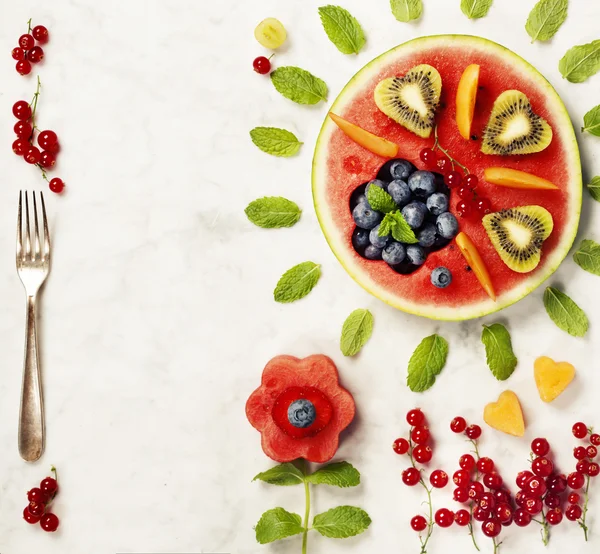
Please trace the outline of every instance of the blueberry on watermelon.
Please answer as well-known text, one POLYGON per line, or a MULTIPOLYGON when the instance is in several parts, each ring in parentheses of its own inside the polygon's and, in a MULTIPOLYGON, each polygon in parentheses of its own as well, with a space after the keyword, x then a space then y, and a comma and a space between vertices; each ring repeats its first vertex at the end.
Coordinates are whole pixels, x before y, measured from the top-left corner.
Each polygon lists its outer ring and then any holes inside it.
POLYGON ((401 207, 409 203, 412 198, 412 194, 410 189, 407 183, 403 180, 398 179, 389 183, 387 192, 389 193, 396 204, 401 207))
POLYGON ((352 243, 355 249, 358 253, 362 255, 365 249, 370 243, 369 237, 370 235, 370 231, 359 227, 356 227, 353 233, 352 238, 352 243))
POLYGON ((411 175, 408 180, 408 185, 412 193, 417 197, 422 199, 426 199, 436 191, 436 182, 434 174, 428 171, 418 170, 411 175))
POLYGON ((378 248, 384 248, 388 242, 389 238, 387 235, 383 236, 379 236, 380 225, 375 226, 370 232, 369 237, 370 243, 374 246, 378 248))
POLYGON ((408 224, 412 229, 416 229, 420 228, 424 221, 427 214, 427 208, 425 204, 419 201, 414 201, 406 205, 402 210, 402 215, 408 224))
POLYGON ((406 181, 411 174, 416 171, 416 167, 410 162, 404 159, 395 159, 385 162, 377 174, 377 178, 386 181, 390 181, 398 179, 401 180, 406 181))
POLYGON ((355 222, 358 227, 369 230, 373 228, 378 224, 379 224, 383 217, 381 213, 374 210, 371 207, 367 202, 357 204, 352 213, 355 222))

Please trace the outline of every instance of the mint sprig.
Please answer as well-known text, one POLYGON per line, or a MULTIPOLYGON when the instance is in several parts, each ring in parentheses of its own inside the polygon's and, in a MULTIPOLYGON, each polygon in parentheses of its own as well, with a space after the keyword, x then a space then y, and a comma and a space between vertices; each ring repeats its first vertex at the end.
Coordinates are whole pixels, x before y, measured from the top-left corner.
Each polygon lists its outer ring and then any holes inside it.
POLYGON ((517 359, 513 351, 510 333, 503 324, 496 323, 489 326, 483 325, 481 340, 485 347, 487 364, 495 378, 501 380, 505 380, 509 378, 515 370, 517 363, 517 359))
POLYGON ((600 104, 587 112, 584 116, 584 125, 582 128, 582 132, 587 132, 591 134, 596 136, 600 136, 600 104))
POLYGON ((410 389, 414 392, 423 392, 433 386, 437 377, 445 365, 448 352, 448 342, 441 336, 434 334, 422 340, 413 353, 409 361, 408 368, 407 383, 410 389))
POLYGON ((299 104, 317 104, 318 102, 327 100, 328 88, 324 81, 305 70, 294 66, 284 66, 278 68, 272 72, 270 77, 273 84, 277 91, 287 98, 299 104))
POLYGON ((358 535, 366 530, 371 525, 371 520, 368 514, 360 508, 351 506, 339 506, 320 514, 316 515, 313 521, 313 528, 325 537, 334 538, 346 538, 358 535))
POLYGON ((338 50, 344 54, 358 54, 366 42, 363 30, 358 21, 345 9, 339 6, 328 5, 323 6, 318 9, 321 21, 324 29, 328 37, 338 50))
POLYGON ((408 22, 420 18, 423 10, 423 5, 422 0, 390 0, 390 6, 392 13, 397 20, 403 22, 408 22))
POLYGON ((526 25, 526 30, 534 43, 537 40, 542 41, 546 41, 554 36, 566 19, 568 10, 568 0, 540 0, 533 8, 529 15, 526 25))
POLYGON ((245 208, 245 214, 251 222, 260 227, 268 229, 290 227, 297 223, 301 215, 301 210, 294 202, 282 197, 263 197, 253 201, 245 208))
POLYGON ((592 240, 584 239, 573 255, 574 261, 584 270, 595 275, 600 275, 600 244, 592 240))
POLYGON ((310 293, 317 283, 321 275, 320 265, 310 261, 299 264, 286 271, 279 280, 274 291, 274 301, 281 303, 291 303, 304 297, 310 293))
POLYGON ((359 352, 372 335, 373 327, 373 316, 369 310, 363 309, 357 309, 350 314, 343 324, 340 342, 340 348, 344 356, 354 356, 359 352))
POLYGON ((367 193, 367 200, 370 206, 375 210, 380 212, 387 213, 397 210, 397 206, 390 194, 385 191, 380 187, 375 185, 369 185, 367 193))
POLYGON ((595 176, 597 177, 592 178, 591 182, 587 185, 588 190, 593 199, 600 202, 600 176, 595 176))
POLYGON ((485 17, 492 5, 493 0, 461 0, 461 11, 470 19, 477 19, 485 17))
POLYGON ((256 127, 250 131, 250 136, 253 143, 262 151, 271 155, 279 157, 289 157, 295 155, 299 150, 303 143, 291 132, 285 129, 273 127, 256 127))
POLYGON ((419 242, 414 232, 404 218, 399 210, 386 214, 381 222, 378 234, 381 236, 387 236, 391 234, 394 240, 407 244, 415 244, 419 242))
POLYGON ((264 512, 256 526, 255 530, 256 540, 261 544, 266 544, 302 533, 304 529, 302 525, 302 520, 299 514, 291 513, 280 507, 278 507, 264 512))
POLYGON ((546 310, 549 316, 558 327, 573 336, 578 337, 583 337, 587 332, 589 323, 586 315, 583 311, 569 296, 557 289, 552 287, 547 287, 544 293, 543 299, 546 310))
POLYGON ((568 50, 559 63, 559 69, 563 77, 573 83, 579 83, 583 82, 600 70, 600 39, 586 44, 575 46, 568 50))

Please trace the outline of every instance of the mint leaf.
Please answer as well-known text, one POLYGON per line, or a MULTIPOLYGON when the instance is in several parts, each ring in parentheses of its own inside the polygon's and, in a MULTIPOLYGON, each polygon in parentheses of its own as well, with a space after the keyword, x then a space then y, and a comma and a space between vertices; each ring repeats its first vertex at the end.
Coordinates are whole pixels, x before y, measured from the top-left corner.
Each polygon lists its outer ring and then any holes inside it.
POLYGON ((357 309, 350 314, 343 324, 340 343, 340 348, 344 356, 353 356, 359 352, 371 336, 373 328, 373 316, 367 309, 357 309))
POLYGON ((253 201, 246 207, 245 213, 250 221, 256 225, 263 228, 275 228, 290 227, 297 223, 301 215, 301 211, 295 203, 282 197, 264 197, 253 201))
POLYGON ((582 127, 582 132, 588 132, 593 135, 600 136, 600 105, 598 105, 585 114, 584 119, 584 127, 582 127))
POLYGON ((346 10, 338 6, 329 5, 318 8, 321 21, 326 34, 339 51, 345 54, 359 53, 365 43, 365 37, 362 28, 357 20, 346 10))
POLYGON ((510 334, 503 324, 496 323, 489 326, 483 325, 483 329, 481 339, 485 347, 487 363, 493 375, 499 380, 506 380, 511 376, 517 364, 517 359, 513 352, 510 334))
POLYGON ((563 77, 569 81, 575 83, 581 83, 596 73, 600 70, 600 39, 593 42, 572 47, 559 62, 559 69, 563 77))
POLYGON ((573 255, 574 261, 584 270, 596 275, 600 276, 600 244, 592 240, 586 239, 581 242, 579 247, 573 255))
POLYGON ((397 20, 403 22, 408 22, 417 19, 422 15, 423 7, 422 0, 390 0, 391 11, 397 20))
POLYGON ((554 323, 561 329, 573 336, 579 337, 583 337, 586 333, 588 329, 588 319, 584 312, 572 299, 562 292, 552 287, 547 287, 544 293, 543 301, 547 312, 554 323))
POLYGON ((256 127, 250 131, 251 140, 262 151, 275 156, 282 157, 288 157, 292 156, 298 152, 302 144, 293 133, 284 129, 272 127, 256 127))
POLYGON ((343 461, 341 462, 332 463, 322 467, 310 475, 306 477, 307 481, 313 484, 324 484, 344 488, 358 486, 360 483, 360 473, 348 462, 343 461))
POLYGON ((595 176, 597 177, 592 178, 591 182, 587 185, 587 187, 593 199, 600 202, 600 176, 595 176))
POLYGON ((266 544, 288 537, 299 534, 303 532, 302 522, 301 517, 297 514, 289 512, 282 508, 278 507, 267 511, 262 515, 255 528, 256 538, 257 542, 261 544, 266 544))
POLYGON ((362 508, 348 506, 340 506, 315 516, 313 522, 312 527, 322 535, 331 538, 346 538, 358 535, 366 530, 372 522, 369 516, 362 508))
POLYGON ((321 274, 320 269, 320 265, 308 261, 297 265, 285 272, 278 282, 274 291, 274 298, 276 302, 285 303, 293 302, 306 296, 314 287, 317 283, 321 274))
POLYGON ((367 201, 374 210, 385 213, 397 210, 397 206, 392 197, 380 187, 373 185, 368 187, 367 197, 367 201))
POLYGON ((461 0, 461 9, 464 14, 470 19, 476 19, 481 18, 486 16, 494 0, 461 0))
POLYGON ((299 104, 315 104, 322 100, 327 100, 328 89, 325 82, 305 70, 298 67, 290 66, 284 66, 278 68, 271 73, 271 80, 277 91, 287 98, 299 104))
POLYGON ((304 482, 304 474, 292 463, 284 463, 273 467, 266 471, 258 474, 254 477, 253 481, 260 480, 270 484, 281 486, 291 486, 300 484, 304 482))
POLYGON ((418 242, 418 240, 410 227, 402 215, 400 211, 397 211, 386 214, 381 222, 378 234, 381 236, 386 236, 391 233, 394 240, 407 244, 414 244, 418 242))
POLYGON ((448 351, 448 342, 436 333, 422 340, 411 356, 408 366, 407 384, 413 392, 422 392, 430 388, 443 368, 446 362, 448 351))
POLYGON ((553 37, 564 22, 567 16, 568 6, 568 0, 540 0, 534 7, 530 13, 525 27, 533 42, 537 40, 546 41, 553 37))

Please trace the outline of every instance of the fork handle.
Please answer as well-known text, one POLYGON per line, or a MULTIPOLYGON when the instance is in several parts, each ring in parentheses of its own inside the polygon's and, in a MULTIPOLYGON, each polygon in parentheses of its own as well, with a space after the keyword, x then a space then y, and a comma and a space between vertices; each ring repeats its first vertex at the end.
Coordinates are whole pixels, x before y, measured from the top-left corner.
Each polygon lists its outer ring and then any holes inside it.
POLYGON ((42 455, 44 448, 44 417, 41 378, 38 351, 36 317, 36 297, 27 295, 25 348, 21 403, 20 409, 18 439, 20 456, 25 460, 31 462, 38 460, 42 455))

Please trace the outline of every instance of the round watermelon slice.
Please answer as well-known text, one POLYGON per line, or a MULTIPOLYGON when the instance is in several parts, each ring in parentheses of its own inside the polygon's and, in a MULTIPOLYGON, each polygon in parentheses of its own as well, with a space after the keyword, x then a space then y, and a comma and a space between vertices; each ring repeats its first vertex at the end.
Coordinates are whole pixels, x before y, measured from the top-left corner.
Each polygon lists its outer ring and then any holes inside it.
POLYGON ((521 299, 537 287, 554 272, 565 257, 575 238, 581 210, 582 190, 581 164, 575 135, 568 113, 554 88, 535 68, 514 53, 498 44, 478 37, 457 35, 441 35, 412 40, 381 55, 358 72, 344 88, 331 107, 332 112, 372 133, 399 144, 398 157, 405 158, 421 169, 425 169, 419 158, 420 150, 433 146, 433 137, 426 139, 413 134, 380 111, 374 100, 374 91, 378 83, 389 77, 405 75, 410 69, 421 64, 429 64, 440 73, 442 84, 440 106, 436 115, 439 143, 479 178, 478 192, 490 200, 494 212, 519 206, 538 205, 549 211, 554 221, 553 231, 542 247, 541 261, 535 270, 528 273, 515 272, 505 265, 489 239, 479 218, 459 218, 455 208, 459 198, 454 190, 450 195, 450 210, 459 219, 460 227, 472 240, 488 270, 496 292, 496 300, 489 297, 454 242, 430 254, 420 268, 407 275, 399 274, 383 261, 366 260, 356 252, 351 241, 355 226, 349 204, 351 195, 358 187, 374 178, 386 160, 355 143, 328 117, 322 126, 314 154, 312 180, 314 203, 323 232, 334 253, 347 271, 365 289, 389 304, 404 311, 436 319, 463 320, 482 316, 499 310, 521 299), (495 100, 506 90, 520 91, 527 96, 535 113, 547 121, 552 130, 552 142, 543 151, 525 155, 492 155, 483 153, 481 140, 495 100), (472 140, 465 140, 459 133, 456 121, 456 90, 463 71, 472 63, 480 66, 479 86, 472 127, 472 140), (556 184, 557 190, 533 190, 508 188, 486 183, 483 170, 490 167, 505 167, 526 172, 556 184), (440 265, 452 271, 452 284, 443 290, 431 285, 431 271, 440 265))

